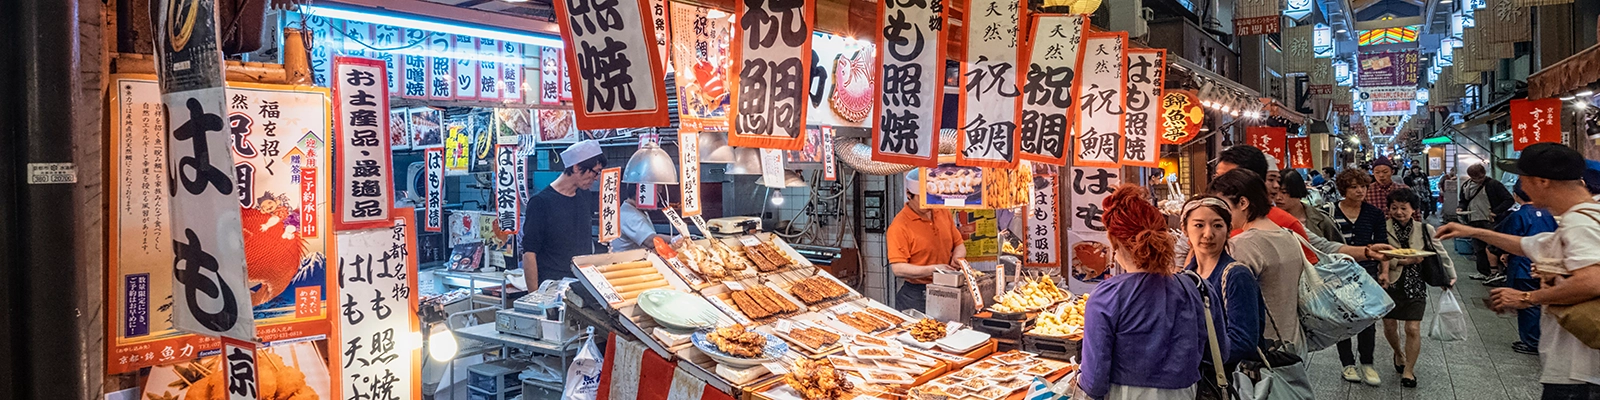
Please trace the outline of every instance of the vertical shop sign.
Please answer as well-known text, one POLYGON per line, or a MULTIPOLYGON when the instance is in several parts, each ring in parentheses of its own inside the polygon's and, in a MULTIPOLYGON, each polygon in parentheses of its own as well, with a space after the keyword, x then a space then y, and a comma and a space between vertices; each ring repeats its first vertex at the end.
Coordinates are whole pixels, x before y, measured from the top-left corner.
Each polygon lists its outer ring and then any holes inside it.
POLYGON ((223 372, 225 376, 227 396, 228 400, 256 400, 259 395, 259 386, 255 344, 249 342, 223 336, 221 340, 222 346, 223 372))
MULTIPOLYGON (((571 102, 573 98, 572 93, 572 77, 566 73, 558 74, 561 82, 560 89, 560 99, 564 102, 571 102)), ((570 62, 567 58, 563 57, 559 59, 560 64, 559 71, 569 71, 571 67, 570 62)))
POLYGON ((1301 169, 1313 167, 1311 159, 1310 142, 1309 137, 1305 136, 1300 136, 1287 139, 1287 145, 1289 153, 1289 168, 1301 169))
POLYGON ((967 44, 961 69, 962 94, 960 108, 962 120, 958 139, 957 164, 965 166, 1012 167, 1017 164, 1016 149, 1020 134, 1017 130, 1016 100, 1021 94, 1017 75, 1019 22, 1025 11, 1016 1, 984 0, 967 0, 965 5, 968 12, 964 26, 967 44))
POLYGON ((1018 71, 1021 77, 1023 96, 1019 97, 1019 158, 1026 160, 1064 166, 1067 161, 1068 141, 1077 109, 1077 77, 1083 56, 1082 36, 1086 15, 1039 15, 1035 17, 1024 52, 1027 67, 1018 71))
MULTIPOLYGON (((1036 167, 1036 181, 1031 191, 1032 197, 1027 212, 1024 237, 1026 250, 1024 265, 1031 267, 1058 267, 1060 263, 1059 254, 1059 232, 1058 176, 1054 173, 1039 173, 1036 167)), ((1044 168, 1054 170, 1054 166, 1044 168)))
POLYGON ((1102 203, 1121 183, 1119 168, 1081 167, 1072 167, 1071 172, 1071 187, 1072 193, 1071 204, 1074 209, 1069 229, 1076 231, 1086 231, 1105 232, 1106 228, 1102 220, 1103 210, 1102 203))
POLYGON ((1124 117, 1127 78, 1124 67, 1127 32, 1097 32, 1087 34, 1080 78, 1080 102, 1074 152, 1075 166, 1115 166, 1119 157, 1119 147, 1125 122, 1124 117))
POLYGON ((578 128, 583 130, 665 126, 669 124, 663 71, 649 19, 647 0, 556 0, 556 20, 560 23, 564 47, 567 81, 563 85, 563 98, 572 98, 578 128), (579 89, 573 93, 569 86, 575 82, 579 89))
POLYGON ((336 293, 338 328, 335 368, 337 399, 420 399, 420 349, 408 343, 418 330, 415 265, 415 234, 406 217, 399 217, 392 227, 336 233, 338 259, 336 293))
POLYGON ((748 0, 736 2, 737 28, 734 32, 733 75, 738 77, 731 101, 733 108, 729 141, 731 145, 789 150, 801 150, 804 144, 811 59, 812 33, 815 5, 813 0, 748 0))
POLYGON ((441 56, 450 54, 454 44, 453 39, 450 35, 436 32, 429 32, 427 40, 427 48, 430 54, 436 54, 428 58, 428 64, 430 68, 428 90, 428 98, 436 100, 449 100, 454 98, 455 61, 447 56, 441 56))
POLYGON ((540 99, 540 104, 549 105, 557 105, 561 103, 560 92, 560 55, 561 49, 550 47, 540 47, 540 79, 539 83, 540 99))
POLYGON ((650 24, 653 29, 655 42, 657 49, 659 63, 663 66, 663 71, 669 62, 669 37, 668 33, 669 29, 668 24, 669 19, 666 0, 650 0, 649 3, 651 20, 650 24))
POLYGON ((442 232, 443 218, 444 192, 443 188, 444 170, 444 158, 442 148, 427 148, 425 152, 425 160, 426 182, 424 230, 430 232, 442 232))
POLYGON ((388 25, 374 25, 373 30, 373 45, 374 49, 372 53, 373 58, 383 61, 385 65, 385 70, 388 93, 392 96, 397 96, 401 94, 401 86, 402 79, 397 75, 403 71, 401 67, 401 56, 388 50, 400 47, 401 40, 399 27, 388 25))
POLYGON ((1125 165, 1148 167, 1156 167, 1160 153, 1158 134, 1161 124, 1161 102, 1166 65, 1166 49, 1129 49, 1127 53, 1127 85, 1125 127, 1122 158, 1125 165))
POLYGON ((1304 73, 1309 72, 1312 66, 1311 61, 1314 57, 1314 37, 1316 25, 1302 25, 1286 29, 1283 35, 1282 63, 1285 73, 1304 73))
POLYGON ((387 134, 380 132, 388 126, 388 98, 384 88, 383 64, 375 60, 344 57, 337 57, 335 61, 334 101, 337 131, 336 142, 338 177, 335 186, 338 213, 334 222, 337 230, 356 229, 390 225, 391 218, 392 180, 390 176, 390 147, 387 134))
POLYGON ((477 53, 476 40, 472 37, 464 35, 453 34, 451 47, 449 53, 453 59, 455 67, 454 95, 456 100, 473 100, 478 98, 478 80, 479 70, 475 61, 477 53))
POLYGON ((218 46, 214 2, 209 0, 184 1, 162 0, 155 20, 157 69, 167 131, 169 187, 168 193, 172 225, 174 324, 177 329, 208 336, 224 336, 247 340, 255 337, 254 323, 246 280, 246 269, 235 175, 227 169, 234 165, 230 148, 231 133, 225 129, 226 98, 221 53, 218 46))
MULTIPOLYGON (((428 94, 429 74, 430 68, 427 56, 413 52, 401 55, 400 91, 398 96, 415 99, 426 98, 428 94)), ((426 42, 430 35, 429 31, 414 29, 401 29, 404 43, 411 44, 417 48, 425 48, 429 45, 426 42)))
POLYGON ((372 52, 370 49, 372 46, 368 44, 371 40, 372 28, 370 24, 362 21, 342 20, 343 40, 341 55, 351 57, 355 57, 370 58, 372 52))
POLYGON ((834 158, 834 139, 835 135, 834 128, 830 126, 825 126, 821 128, 821 133, 823 138, 822 157, 824 179, 828 181, 835 181, 837 178, 837 168, 834 158))
POLYGON ((517 190, 517 184, 520 177, 516 172, 517 160, 517 144, 502 144, 495 147, 495 157, 496 161, 494 198, 499 230, 503 232, 517 232, 520 219, 519 194, 517 190))
POLYGON ((523 66, 522 45, 511 41, 500 41, 501 73, 500 81, 501 85, 501 95, 504 102, 511 103, 522 103, 522 94, 521 90, 523 66))
POLYGON ((621 188, 621 167, 614 167, 603 170, 601 176, 599 198, 599 218, 600 232, 598 240, 602 243, 607 243, 621 236, 620 220, 621 188))
POLYGON ((699 161, 700 155, 698 145, 698 132, 681 131, 678 138, 679 156, 681 163, 679 182, 682 216, 694 216, 701 214, 700 179, 701 172, 699 161))
POLYGON ((1280 168, 1287 168, 1286 148, 1286 142, 1287 136, 1286 129, 1282 127, 1274 127, 1256 126, 1247 128, 1247 138, 1246 143, 1251 146, 1255 147, 1267 155, 1274 157, 1278 160, 1280 168))
POLYGON ((306 44, 311 50, 308 62, 313 85, 320 87, 328 87, 332 55, 330 51, 330 46, 326 44, 336 37, 333 33, 330 19, 322 16, 306 15, 298 15, 305 18, 305 26, 310 32, 316 42, 306 44))
POLYGON ((477 54, 479 71, 478 96, 480 100, 492 101, 500 99, 500 86, 499 78, 501 74, 500 67, 500 51, 499 40, 484 38, 477 38, 477 54))
POLYGON ((930 167, 938 163, 938 128, 943 102, 943 74, 945 62, 945 37, 943 33, 946 18, 942 0, 883 0, 879 4, 876 56, 882 63, 876 79, 881 89, 872 132, 872 160, 930 167))
POLYGON ((1562 139, 1562 133, 1560 128, 1561 118, 1561 100, 1547 99, 1528 100, 1522 99, 1512 100, 1510 104, 1514 147, 1515 151, 1521 151, 1528 146, 1537 143, 1545 142, 1560 143, 1562 139))

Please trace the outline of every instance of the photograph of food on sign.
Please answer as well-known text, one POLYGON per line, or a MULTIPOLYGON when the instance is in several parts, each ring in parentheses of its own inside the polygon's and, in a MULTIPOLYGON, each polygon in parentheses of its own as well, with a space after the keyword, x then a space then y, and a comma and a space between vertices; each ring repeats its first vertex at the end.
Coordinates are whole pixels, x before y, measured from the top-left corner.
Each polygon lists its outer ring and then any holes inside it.
POLYGON ((967 167, 955 165, 953 156, 943 156, 937 167, 919 169, 924 201, 923 205, 938 208, 977 208, 983 206, 983 169, 979 167, 967 167))

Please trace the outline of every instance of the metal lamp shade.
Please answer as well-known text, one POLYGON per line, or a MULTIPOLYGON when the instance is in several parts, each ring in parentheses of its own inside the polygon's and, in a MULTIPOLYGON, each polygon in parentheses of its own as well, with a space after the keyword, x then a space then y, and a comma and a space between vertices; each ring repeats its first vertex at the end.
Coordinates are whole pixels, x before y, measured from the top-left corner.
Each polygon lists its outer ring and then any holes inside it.
POLYGON ((746 148, 732 147, 733 160, 724 173, 730 175, 762 175, 762 170, 760 150, 756 148, 746 148))
POLYGON ((698 135, 698 147, 700 154, 700 163, 715 163, 722 164, 735 162, 734 148, 728 145, 727 137, 727 133, 721 132, 704 132, 698 135))
POLYGON ((679 174, 676 166, 669 155, 656 144, 652 143, 645 143, 630 158, 623 170, 622 177, 623 183, 648 184, 679 184, 679 174))

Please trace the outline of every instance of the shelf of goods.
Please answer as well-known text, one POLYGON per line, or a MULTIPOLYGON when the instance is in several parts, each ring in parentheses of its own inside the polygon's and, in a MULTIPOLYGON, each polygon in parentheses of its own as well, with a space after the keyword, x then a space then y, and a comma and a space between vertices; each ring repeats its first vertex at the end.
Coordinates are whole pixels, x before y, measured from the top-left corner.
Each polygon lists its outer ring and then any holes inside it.
MULTIPOLYGON (((766 232, 754 235, 693 241, 661 253, 642 250, 577 257, 573 264, 584 287, 601 300, 629 336, 709 385, 739 399, 769 398, 757 393, 788 387, 789 378, 805 382, 821 368, 843 379, 855 380, 886 398, 903 395, 906 389, 932 380, 995 352, 993 340, 983 340, 960 354, 902 344, 899 337, 918 321, 866 297, 810 263, 779 237, 766 232), (869 379, 896 384, 868 384, 869 379)), ((847 399, 870 392, 862 391, 806 399, 838 398, 847 399)))

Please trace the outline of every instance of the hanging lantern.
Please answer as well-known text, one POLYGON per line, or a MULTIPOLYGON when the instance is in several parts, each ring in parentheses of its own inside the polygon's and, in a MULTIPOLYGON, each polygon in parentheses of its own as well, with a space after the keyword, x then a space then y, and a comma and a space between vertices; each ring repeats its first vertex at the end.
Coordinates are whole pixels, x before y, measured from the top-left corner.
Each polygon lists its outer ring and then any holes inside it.
POLYGON ((1205 112, 1201 108, 1199 98, 1195 92, 1187 90, 1167 90, 1163 97, 1161 104, 1163 108, 1161 112, 1162 118, 1160 130, 1160 143, 1165 144, 1173 144, 1182 145, 1195 138, 1203 125, 1205 112))

